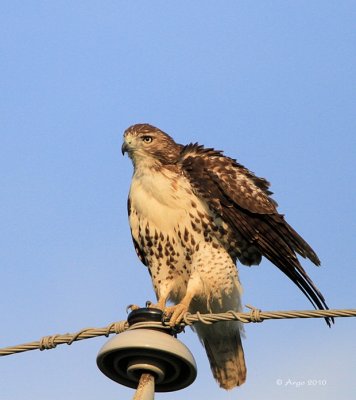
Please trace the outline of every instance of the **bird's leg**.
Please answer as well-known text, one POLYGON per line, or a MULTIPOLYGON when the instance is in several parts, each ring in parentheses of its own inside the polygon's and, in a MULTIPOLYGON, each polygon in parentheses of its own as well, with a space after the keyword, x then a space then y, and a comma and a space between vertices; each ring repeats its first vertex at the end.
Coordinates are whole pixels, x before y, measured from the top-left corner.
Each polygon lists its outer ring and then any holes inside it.
POLYGON ((194 297, 192 293, 191 292, 187 292, 183 299, 182 298, 181 302, 176 305, 167 307, 164 309, 164 313, 169 317, 170 317, 169 324, 172 327, 180 323, 182 320, 185 314, 188 310, 192 299, 194 297))
POLYGON ((163 311, 164 311, 167 299, 166 297, 161 297, 157 300, 159 301, 154 305, 154 307, 159 309, 163 311))
POLYGON ((170 307, 166 307, 164 311, 166 315, 170 317, 169 325, 173 327, 181 322, 186 312, 188 312, 189 307, 192 300, 195 296, 199 296, 202 292, 203 286, 200 274, 197 272, 193 272, 190 277, 188 283, 185 295, 180 302, 176 305, 170 307))

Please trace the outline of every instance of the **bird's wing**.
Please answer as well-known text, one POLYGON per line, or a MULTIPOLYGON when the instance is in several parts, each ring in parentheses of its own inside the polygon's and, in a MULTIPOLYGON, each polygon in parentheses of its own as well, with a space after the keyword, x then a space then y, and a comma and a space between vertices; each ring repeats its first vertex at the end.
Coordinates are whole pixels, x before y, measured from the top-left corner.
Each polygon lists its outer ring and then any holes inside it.
POLYGON ((321 309, 328 309, 324 297, 316 287, 299 262, 295 252, 310 259, 314 264, 319 265, 320 261, 314 251, 294 230, 277 211, 277 203, 270 197, 269 184, 265 179, 259 178, 234 160, 225 156, 219 151, 205 148, 195 143, 184 147, 178 162, 184 174, 189 181, 195 194, 206 202, 212 211, 218 215, 237 233, 254 246, 293 281, 308 298, 315 307, 321 309))
POLYGON ((188 174, 192 184, 196 183, 196 188, 205 187, 208 191, 217 185, 220 193, 226 195, 229 201, 239 205, 240 207, 253 213, 268 214, 275 213, 277 204, 270 196, 273 193, 269 191, 269 182, 262 178, 257 177, 250 171, 234 160, 223 155, 221 151, 217 151, 213 149, 205 148, 197 144, 191 144, 183 148, 181 154, 180 161, 185 172, 188 174))

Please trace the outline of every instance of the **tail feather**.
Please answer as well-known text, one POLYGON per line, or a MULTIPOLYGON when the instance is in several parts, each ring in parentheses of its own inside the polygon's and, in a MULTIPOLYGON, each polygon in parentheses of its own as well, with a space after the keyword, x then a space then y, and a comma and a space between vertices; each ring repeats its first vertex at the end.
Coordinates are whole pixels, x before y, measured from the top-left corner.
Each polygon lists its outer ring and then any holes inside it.
POLYGON ((234 321, 222 322, 210 325, 200 323, 195 325, 195 329, 201 341, 205 348, 210 364, 211 369, 214 377, 222 388, 227 389, 231 389, 244 383, 246 379, 246 366, 244 357, 244 353, 241 341, 239 322, 234 321))

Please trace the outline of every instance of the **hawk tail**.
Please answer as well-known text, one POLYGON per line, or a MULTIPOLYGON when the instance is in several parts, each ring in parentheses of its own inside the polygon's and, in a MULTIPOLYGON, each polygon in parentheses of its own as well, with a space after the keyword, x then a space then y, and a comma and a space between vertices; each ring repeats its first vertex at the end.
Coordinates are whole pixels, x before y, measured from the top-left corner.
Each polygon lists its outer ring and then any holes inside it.
POLYGON ((228 390, 241 385, 246 381, 246 368, 243 349, 241 341, 239 322, 233 321, 227 322, 220 322, 215 324, 209 325, 201 323, 197 323, 194 327, 198 335, 200 340, 205 348, 213 375, 221 387, 228 390))

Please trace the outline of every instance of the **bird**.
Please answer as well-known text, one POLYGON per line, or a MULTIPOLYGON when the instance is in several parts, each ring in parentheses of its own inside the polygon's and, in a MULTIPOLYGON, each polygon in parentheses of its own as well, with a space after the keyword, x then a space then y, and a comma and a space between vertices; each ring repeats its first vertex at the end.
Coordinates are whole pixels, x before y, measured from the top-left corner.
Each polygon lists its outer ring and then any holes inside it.
MULTIPOLYGON (((241 300, 242 288, 238 275, 237 262, 245 266, 258 265, 264 256, 283 272, 304 294, 316 309, 328 309, 324 297, 309 277, 299 261, 297 255, 307 258, 316 266, 320 266, 320 260, 312 248, 286 221, 283 215, 277 211, 278 204, 272 197, 270 183, 220 151, 195 143, 184 145, 175 142, 172 137, 158 128, 146 123, 131 125, 125 132, 121 149, 124 156, 126 152, 132 161, 134 170, 128 197, 128 216, 133 243, 138 257, 148 269, 158 302, 152 306, 163 310, 170 318, 170 324, 174 326, 180 322, 186 312, 217 313, 232 310, 238 312, 242 310, 241 300)), ((242 323, 235 321, 225 321, 214 324, 195 323, 194 329, 205 348, 213 375, 220 387, 228 390, 245 383, 247 370, 241 339, 244 335, 242 323)), ((326 318, 328 325, 333 320, 326 318)))

